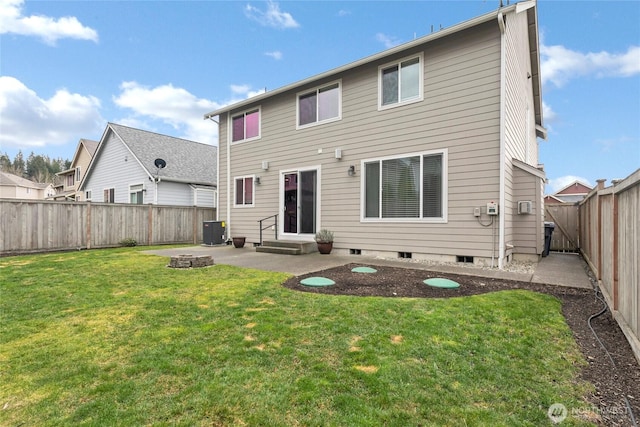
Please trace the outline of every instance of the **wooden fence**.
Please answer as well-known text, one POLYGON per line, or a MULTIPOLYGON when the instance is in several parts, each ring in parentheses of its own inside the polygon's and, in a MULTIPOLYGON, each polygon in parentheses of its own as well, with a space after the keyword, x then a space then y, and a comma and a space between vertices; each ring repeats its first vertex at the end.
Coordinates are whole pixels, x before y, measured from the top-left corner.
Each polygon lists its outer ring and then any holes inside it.
POLYGON ((579 209, 577 204, 562 203, 558 204, 545 203, 545 221, 549 221, 555 223, 555 228, 551 235, 550 250, 560 252, 577 252, 580 246, 579 229, 579 209))
POLYGON ((639 362, 640 360, 640 196, 640 168, 633 174, 609 187, 604 188, 604 180, 598 180, 598 186, 579 204, 580 216, 580 227, 581 252, 599 281, 600 287, 614 316, 631 345, 639 362))
POLYGON ((213 208, 149 205, 113 204, 33 200, 0 199, 0 255, 10 255, 24 253, 97 248, 118 246, 123 239, 135 239, 138 245, 147 245, 177 243, 190 243, 197 244, 202 242, 203 221, 214 220, 217 211, 213 208))

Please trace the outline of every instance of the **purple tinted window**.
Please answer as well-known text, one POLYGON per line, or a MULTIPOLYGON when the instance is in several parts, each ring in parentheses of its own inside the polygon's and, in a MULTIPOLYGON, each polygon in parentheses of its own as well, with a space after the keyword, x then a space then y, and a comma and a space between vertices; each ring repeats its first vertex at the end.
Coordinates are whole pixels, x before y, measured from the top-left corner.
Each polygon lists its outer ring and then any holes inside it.
POLYGON ((317 96, 315 92, 305 95, 299 97, 299 125, 305 125, 316 121, 317 109, 317 96))
POLYGON ((252 204, 253 202, 253 179, 251 178, 245 178, 245 191, 244 204, 252 204))
POLYGON ((260 117, 259 112, 260 111, 256 110, 245 115, 245 125, 246 123, 245 130, 246 128, 245 137, 246 139, 253 138, 259 136, 260 122, 260 117))
POLYGON ((232 123, 232 141, 236 141, 243 140, 244 138, 244 115, 234 117, 232 123))

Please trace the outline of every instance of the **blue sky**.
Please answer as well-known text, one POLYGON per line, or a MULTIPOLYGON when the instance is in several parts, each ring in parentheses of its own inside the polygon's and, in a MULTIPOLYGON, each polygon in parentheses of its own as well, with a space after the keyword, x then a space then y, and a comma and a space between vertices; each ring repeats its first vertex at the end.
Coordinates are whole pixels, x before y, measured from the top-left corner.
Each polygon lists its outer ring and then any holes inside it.
MULTIPOLYGON (((80 138, 99 140, 108 121, 207 143, 217 144, 216 124, 202 119, 205 113, 265 90, 271 90, 345 64, 430 33, 497 9, 500 0, 444 1, 40 1, 0 0, 0 151, 13 158, 18 150, 71 159, 80 138)), ((544 164, 549 182, 547 193, 578 179, 593 185, 598 178, 614 179, 626 177, 640 167, 640 1, 543 1, 538 2, 545 124, 548 130, 548 141, 540 141, 540 162, 544 164)))

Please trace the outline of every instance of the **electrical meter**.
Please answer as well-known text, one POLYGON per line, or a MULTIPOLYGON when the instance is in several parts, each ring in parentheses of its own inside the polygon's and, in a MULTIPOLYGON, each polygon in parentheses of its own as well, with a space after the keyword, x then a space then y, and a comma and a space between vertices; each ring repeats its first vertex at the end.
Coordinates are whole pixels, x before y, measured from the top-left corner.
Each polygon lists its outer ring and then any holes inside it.
POLYGON ((492 216, 498 215, 498 205, 496 202, 490 201, 492 202, 488 202, 487 205, 486 209, 487 215, 492 216))

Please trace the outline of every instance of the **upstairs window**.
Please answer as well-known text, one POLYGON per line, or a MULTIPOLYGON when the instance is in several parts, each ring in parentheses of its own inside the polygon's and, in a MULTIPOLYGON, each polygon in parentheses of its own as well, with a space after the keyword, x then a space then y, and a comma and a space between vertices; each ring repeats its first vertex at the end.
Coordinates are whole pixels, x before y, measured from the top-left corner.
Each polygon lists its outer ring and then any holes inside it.
POLYGON ((298 95, 297 102, 298 128, 329 121, 338 120, 341 116, 341 86, 340 82, 336 82, 329 85, 312 90, 298 95))
POLYGON ((75 172, 75 180, 79 182, 81 179, 81 171, 80 167, 76 167, 75 172))
POLYGON ((426 220, 433 222, 445 222, 447 193, 446 188, 446 151, 417 154, 405 157, 396 157, 364 162, 364 219, 393 220, 407 220, 411 219, 426 220))
POLYGON ((422 100, 423 72, 422 55, 418 55, 395 63, 385 65, 379 68, 379 108, 383 109, 403 104, 422 100))
POLYGON ((72 187, 74 184, 74 175, 72 174, 67 174, 66 177, 66 186, 68 187, 72 187))
POLYGON ((246 141, 248 140, 260 138, 260 108, 248 111, 232 117, 231 123, 232 142, 246 141))
POLYGON ((235 179, 235 206, 253 206, 254 202, 254 177, 240 177, 235 179))

